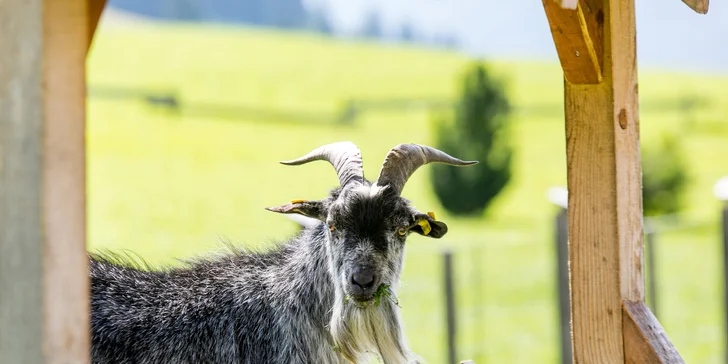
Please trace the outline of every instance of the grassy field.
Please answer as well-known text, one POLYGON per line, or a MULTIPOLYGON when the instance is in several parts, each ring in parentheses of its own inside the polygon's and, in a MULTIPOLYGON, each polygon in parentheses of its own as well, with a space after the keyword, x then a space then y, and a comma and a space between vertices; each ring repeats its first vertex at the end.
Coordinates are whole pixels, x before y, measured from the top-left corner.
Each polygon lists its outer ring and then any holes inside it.
MULTIPOLYGON (((276 162, 298 156, 321 144, 350 139, 363 149, 365 172, 373 179, 388 149, 401 142, 431 143, 433 139, 427 110, 367 111, 352 125, 335 125, 332 118, 348 99, 421 97, 446 98, 456 94, 456 77, 469 60, 454 53, 328 40, 319 37, 234 28, 167 25, 129 28, 100 28, 89 59, 89 85, 172 90, 181 98, 183 108, 179 114, 138 102, 91 98, 89 104, 89 248, 130 249, 154 264, 175 264, 176 260, 219 248, 220 238, 251 246, 285 238, 297 229, 290 220, 262 209, 294 199, 320 199, 338 180, 327 163, 288 168, 276 162), (212 110, 204 104, 223 103, 234 107, 212 110), (279 111, 271 117, 266 110, 279 111)), ((439 251, 444 248, 456 249, 459 315, 459 357, 475 359, 479 363, 554 363, 559 359, 552 221, 556 209, 544 199, 547 187, 565 184, 565 142, 563 121, 561 72, 558 64, 495 61, 492 68, 506 79, 515 108, 513 141, 517 149, 514 179, 489 212, 480 219, 454 219, 441 210, 429 187, 427 166, 412 177, 404 192, 423 211, 435 211, 451 228, 443 242, 414 237, 409 242, 401 302, 412 348, 430 363, 445 363, 445 330, 439 251), (473 267, 481 270, 481 285, 476 290, 473 267), (483 306, 474 306, 476 295, 482 295, 483 306)), ((641 70, 642 134, 647 143, 665 129, 682 134, 692 175, 687 218, 700 224, 697 228, 668 234, 660 239, 659 259, 660 319, 687 363, 719 363, 723 354, 721 254, 717 221, 719 205, 709 191, 717 178, 728 171, 722 156, 727 155, 728 79, 707 75, 690 75, 641 70), (673 103, 685 95, 703 98, 708 103, 690 115, 691 125, 673 103)))

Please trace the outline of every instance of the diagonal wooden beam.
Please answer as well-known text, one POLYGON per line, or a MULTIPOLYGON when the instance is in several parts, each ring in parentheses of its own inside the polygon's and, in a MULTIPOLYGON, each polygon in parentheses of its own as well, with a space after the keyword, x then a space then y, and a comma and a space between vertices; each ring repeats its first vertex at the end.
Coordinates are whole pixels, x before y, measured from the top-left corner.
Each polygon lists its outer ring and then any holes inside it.
POLYGON ((105 7, 107 0, 87 0, 88 16, 88 48, 90 49, 98 23, 105 7))
POLYGON ((574 2, 575 9, 564 8, 573 5, 551 0, 542 0, 551 31, 566 80, 575 84, 595 84, 600 82, 602 78, 603 62, 603 51, 602 40, 604 14, 601 1, 593 0, 574 2))
POLYGON ((684 3, 696 12, 700 14, 705 14, 708 12, 709 4, 709 0, 682 0, 684 3))
POLYGON ((683 360, 673 346, 662 327, 655 317, 644 302, 637 302, 625 301, 623 308, 623 323, 625 358, 625 362, 631 364, 684 364, 683 360))
MULTIPOLYGON (((696 12, 700 14, 707 14, 709 7, 709 0, 682 0, 684 3, 696 12)), ((554 3, 558 4, 561 8, 574 10, 577 8, 578 0, 553 0, 554 3)))

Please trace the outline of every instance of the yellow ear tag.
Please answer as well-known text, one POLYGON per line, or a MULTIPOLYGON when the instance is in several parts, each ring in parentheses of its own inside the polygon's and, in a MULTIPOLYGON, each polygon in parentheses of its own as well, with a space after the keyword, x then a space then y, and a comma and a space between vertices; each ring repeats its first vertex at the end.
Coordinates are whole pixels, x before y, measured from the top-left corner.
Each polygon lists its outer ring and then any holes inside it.
POLYGON ((296 199, 295 200, 291 200, 291 203, 294 204, 306 202, 306 200, 296 199))
POLYGON ((428 235, 431 231, 431 227, 428 220, 424 219, 422 219, 418 221, 418 226, 419 224, 422 228, 423 232, 424 235, 428 235))
POLYGON ((427 212, 427 215, 433 219, 433 220, 437 220, 435 216, 435 213, 433 212, 427 212))

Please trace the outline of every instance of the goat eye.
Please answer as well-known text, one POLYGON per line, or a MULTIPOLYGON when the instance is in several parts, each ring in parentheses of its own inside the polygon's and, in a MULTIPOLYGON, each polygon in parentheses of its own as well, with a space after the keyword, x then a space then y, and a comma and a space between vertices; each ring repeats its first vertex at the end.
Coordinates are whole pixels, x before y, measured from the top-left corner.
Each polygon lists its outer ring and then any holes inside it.
POLYGON ((336 230, 335 225, 333 225, 333 224, 329 226, 330 231, 333 232, 336 230))
POLYGON ((399 236, 403 236, 407 234, 408 229, 404 227, 400 227, 399 229, 398 227, 397 233, 399 236))

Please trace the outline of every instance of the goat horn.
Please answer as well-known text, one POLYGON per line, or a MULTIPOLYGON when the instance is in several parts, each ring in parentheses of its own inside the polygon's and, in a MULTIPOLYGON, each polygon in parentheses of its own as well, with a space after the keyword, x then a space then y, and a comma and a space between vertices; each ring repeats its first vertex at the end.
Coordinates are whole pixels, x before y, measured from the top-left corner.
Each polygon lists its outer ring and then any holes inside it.
POLYGON ((315 149, 307 154, 297 159, 289 161, 281 161, 280 164, 291 165, 300 165, 318 160, 324 160, 329 162, 335 169, 341 186, 345 186, 350 182, 354 180, 363 183, 363 166, 361 153, 358 147, 351 142, 345 142, 340 142, 324 145, 315 149))
POLYGON ((453 157, 444 152, 431 147, 415 144, 400 144, 391 149, 386 156, 384 161, 377 181, 377 185, 382 186, 388 185, 399 195, 410 176, 420 167, 429 163, 440 163, 457 166, 466 166, 478 163, 478 161, 464 161, 453 157))

